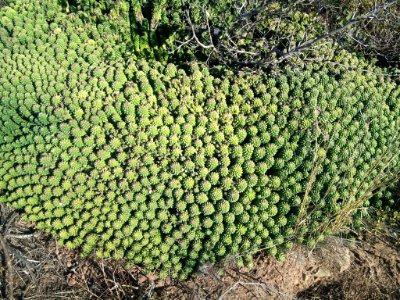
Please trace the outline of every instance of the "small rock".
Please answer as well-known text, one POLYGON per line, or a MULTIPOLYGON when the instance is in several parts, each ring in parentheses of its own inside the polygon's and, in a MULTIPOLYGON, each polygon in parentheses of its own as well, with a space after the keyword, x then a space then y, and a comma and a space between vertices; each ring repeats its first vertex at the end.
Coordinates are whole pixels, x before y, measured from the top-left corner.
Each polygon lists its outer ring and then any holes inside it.
POLYGON ((324 268, 319 268, 317 272, 316 272, 314 276, 319 279, 321 279, 329 277, 333 275, 331 271, 331 270, 324 268))

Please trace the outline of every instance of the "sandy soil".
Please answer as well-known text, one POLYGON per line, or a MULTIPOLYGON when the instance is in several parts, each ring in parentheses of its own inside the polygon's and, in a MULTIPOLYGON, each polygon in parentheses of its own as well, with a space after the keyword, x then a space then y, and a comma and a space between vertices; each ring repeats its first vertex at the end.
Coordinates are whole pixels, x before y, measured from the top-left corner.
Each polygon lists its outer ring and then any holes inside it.
POLYGON ((397 236, 381 236, 367 231, 354 242, 339 238, 330 238, 324 243, 313 249, 307 249, 303 247, 297 247, 288 254, 285 262, 279 262, 274 259, 261 256, 257 258, 254 266, 251 270, 239 269, 232 267, 224 269, 222 274, 215 268, 210 268, 201 275, 178 286, 172 286, 161 291, 160 298, 177 299, 335 299, 400 299, 400 252, 397 236))

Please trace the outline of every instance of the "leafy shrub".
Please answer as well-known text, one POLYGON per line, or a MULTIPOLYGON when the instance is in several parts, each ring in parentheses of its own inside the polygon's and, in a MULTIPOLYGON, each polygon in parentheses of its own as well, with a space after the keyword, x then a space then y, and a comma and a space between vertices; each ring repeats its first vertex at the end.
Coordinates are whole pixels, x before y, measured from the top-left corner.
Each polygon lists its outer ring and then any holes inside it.
POLYGON ((399 66, 400 40, 400 3, 397 1, 388 1, 380 0, 376 1, 366 0, 326 0, 322 1, 316 1, 310 6, 306 6, 308 10, 319 11, 324 11, 323 18, 330 27, 337 27, 354 17, 369 13, 369 17, 365 18, 355 26, 347 35, 341 37, 341 44, 348 49, 355 50, 375 59, 377 58, 381 64, 388 65, 399 66))
POLYGON ((83 254, 94 252, 100 257, 124 258, 131 263, 141 264, 149 270, 159 270, 161 275, 185 278, 201 264, 220 260, 229 255, 247 255, 262 248, 281 259, 295 238, 313 244, 315 235, 352 220, 359 221, 374 192, 382 187, 388 179, 399 172, 400 89, 393 81, 380 75, 381 71, 345 53, 339 64, 310 64, 305 69, 287 68, 279 75, 235 73, 221 69, 213 74, 202 64, 191 63, 186 70, 171 64, 135 59, 120 34, 104 24, 85 23, 75 14, 65 14, 55 1, 43 1, 40 6, 34 1, 17 1, 0 9, 0 191, 0 200, 23 212, 27 219, 58 237, 60 243, 72 248, 80 248, 83 254), (347 70, 346 65, 360 66, 357 70, 347 70))
MULTIPOLYGON (((237 1, 228 0, 220 1, 199 0, 191 1, 167 1, 163 0, 149 1, 129 1, 125 0, 107 1, 63 0, 64 6, 67 11, 74 11, 84 18, 99 23, 111 23, 127 37, 126 41, 136 55, 147 58, 151 57, 159 60, 172 62, 192 60, 207 61, 210 65, 223 62, 228 65, 251 65, 266 61, 273 60, 287 52, 294 49, 303 42, 306 35, 310 39, 323 32, 323 26, 316 21, 316 13, 299 12, 297 6, 289 4, 284 1, 275 1, 265 6, 259 1, 244 2, 239 10, 237 1), (197 35, 195 40, 193 34, 197 35)), ((319 45, 320 60, 323 52, 327 55, 332 53, 333 46, 319 45)))
POLYGON ((92 1, 84 0, 59 0, 66 11, 77 13, 81 18, 97 23, 107 23, 120 32, 129 46, 137 56, 171 62, 193 60, 207 61, 209 65, 223 63, 228 66, 243 67, 278 67, 283 61, 301 66, 305 60, 331 60, 332 52, 338 47, 372 58, 372 63, 395 66, 398 62, 400 25, 399 18, 400 7, 396 1, 340 0, 308 1, 304 2, 251 0, 239 2, 232 0, 217 1, 205 0, 155 0, 151 1, 111 0, 92 1), (329 43, 332 38, 336 43, 329 43))
POLYGON ((172 1, 158 0, 154 1, 108 0, 95 1, 79 0, 61 0, 59 1, 64 12, 77 14, 80 18, 90 22, 107 26, 118 32, 123 41, 132 53, 139 57, 151 58, 155 58, 160 61, 167 61, 169 58, 169 48, 174 44, 175 38, 181 34, 183 23, 181 10, 182 6, 181 2, 176 0, 172 1))

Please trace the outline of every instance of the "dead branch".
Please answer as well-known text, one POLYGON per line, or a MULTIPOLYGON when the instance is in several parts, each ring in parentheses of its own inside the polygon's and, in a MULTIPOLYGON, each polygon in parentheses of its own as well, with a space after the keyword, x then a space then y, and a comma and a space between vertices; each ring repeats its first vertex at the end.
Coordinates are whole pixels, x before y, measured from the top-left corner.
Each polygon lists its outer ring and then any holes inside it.
POLYGON ((268 7, 270 3, 277 1, 275 0, 271 0, 269 1, 265 1, 267 2, 262 5, 257 7, 245 13, 241 14, 239 14, 239 19, 242 20, 247 19, 247 20, 259 14, 263 11, 268 7))
POLYGON ((292 299, 294 298, 288 296, 288 295, 277 290, 272 286, 264 283, 256 282, 247 282, 240 280, 228 288, 225 292, 218 297, 218 300, 223 300, 228 294, 239 286, 244 286, 242 287, 251 286, 261 287, 263 291, 268 293, 271 295, 277 295, 282 296, 286 299, 292 299))
POLYGON ((359 15, 355 12, 350 20, 338 27, 330 30, 316 37, 306 31, 303 35, 302 41, 296 41, 295 32, 285 36, 278 35, 271 38, 266 37, 269 33, 263 32, 259 32, 257 26, 259 22, 272 16, 279 16, 280 20, 286 19, 289 11, 296 10, 299 5, 309 6, 316 5, 313 1, 305 3, 302 0, 290 2, 287 7, 283 7, 278 11, 269 9, 272 3, 279 1, 269 0, 263 2, 254 8, 247 11, 243 11, 248 2, 244 1, 241 5, 235 4, 237 15, 237 20, 231 25, 226 24, 216 27, 211 25, 210 15, 205 7, 204 12, 204 24, 194 24, 191 18, 189 7, 186 7, 185 13, 191 35, 187 40, 179 43, 172 53, 180 49, 184 46, 199 48, 204 50, 209 58, 213 57, 223 63, 227 65, 231 64, 244 67, 261 67, 279 64, 302 53, 318 48, 324 40, 335 39, 345 33, 350 40, 354 40, 358 44, 363 45, 363 41, 359 40, 356 36, 350 29, 360 27, 362 23, 376 21, 382 21, 382 14, 386 12, 395 5, 399 4, 399 0, 386 1, 378 5, 376 4, 372 9, 365 13, 359 15), (255 49, 248 49, 244 46, 238 44, 244 34, 248 33, 252 36, 256 32, 265 36, 252 40, 253 44, 257 42, 264 45, 255 49), (283 43, 288 43, 284 51, 277 46, 283 43), (290 47, 293 42, 297 44, 294 48, 290 47), (251 20, 256 16, 261 19, 251 20))
POLYGON ((1 234, 0 236, 0 245, 3 251, 4 258, 6 265, 5 273, 6 273, 7 297, 8 300, 13 300, 14 298, 13 293, 14 295, 14 291, 13 287, 14 285, 13 274, 13 270, 12 259, 6 242, 3 236, 1 234))

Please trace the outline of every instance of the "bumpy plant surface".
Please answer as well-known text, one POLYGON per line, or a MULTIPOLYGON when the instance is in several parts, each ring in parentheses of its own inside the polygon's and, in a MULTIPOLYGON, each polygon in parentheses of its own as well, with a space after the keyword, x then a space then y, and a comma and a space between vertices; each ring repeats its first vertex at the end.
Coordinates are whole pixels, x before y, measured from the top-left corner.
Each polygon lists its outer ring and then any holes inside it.
POLYGON ((220 260, 228 256, 245 257, 261 248, 280 258, 296 239, 314 243, 316 234, 327 231, 343 219, 357 224, 363 216, 374 193, 381 190, 392 175, 399 172, 400 89, 395 83, 362 61, 345 54, 338 64, 312 64, 303 69, 287 68, 279 75, 235 73, 221 69, 213 75, 204 65, 193 63, 184 68, 151 60, 138 60, 128 51, 123 39, 111 25, 84 22, 74 14, 66 14, 55 1, 12 1, 0 11, 0 200, 19 210, 30 221, 55 235, 61 243, 71 248, 79 248, 83 254, 95 253, 100 257, 124 258, 128 262, 142 265, 148 270, 158 270, 161 276, 187 277, 201 264, 220 260))

